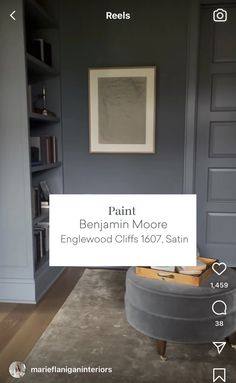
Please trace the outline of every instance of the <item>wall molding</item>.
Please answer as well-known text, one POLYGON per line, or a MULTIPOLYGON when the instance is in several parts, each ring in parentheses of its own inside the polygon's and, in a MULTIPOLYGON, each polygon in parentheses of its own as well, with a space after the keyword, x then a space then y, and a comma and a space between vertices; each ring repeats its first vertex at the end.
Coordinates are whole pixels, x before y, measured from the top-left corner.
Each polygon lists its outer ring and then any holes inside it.
POLYGON ((189 20, 188 33, 189 37, 187 51, 187 70, 185 116, 185 134, 184 157, 184 166, 183 189, 183 193, 194 193, 195 187, 195 161, 196 139, 196 123, 197 101, 197 92, 198 70, 199 39, 199 30, 200 8, 199 0, 192 0, 189 13, 189 20))

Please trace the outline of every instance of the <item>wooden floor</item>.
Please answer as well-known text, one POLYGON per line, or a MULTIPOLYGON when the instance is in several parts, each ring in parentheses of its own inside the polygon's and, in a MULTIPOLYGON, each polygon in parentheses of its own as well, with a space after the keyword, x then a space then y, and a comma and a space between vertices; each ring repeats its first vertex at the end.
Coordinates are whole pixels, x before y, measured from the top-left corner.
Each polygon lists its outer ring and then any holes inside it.
POLYGON ((24 361, 24 360, 49 324, 68 296, 73 289, 83 272, 83 268, 67 268, 37 305, 27 304, 20 304, 0 303, 0 382, 4 383, 9 379, 8 367, 12 361, 24 361))

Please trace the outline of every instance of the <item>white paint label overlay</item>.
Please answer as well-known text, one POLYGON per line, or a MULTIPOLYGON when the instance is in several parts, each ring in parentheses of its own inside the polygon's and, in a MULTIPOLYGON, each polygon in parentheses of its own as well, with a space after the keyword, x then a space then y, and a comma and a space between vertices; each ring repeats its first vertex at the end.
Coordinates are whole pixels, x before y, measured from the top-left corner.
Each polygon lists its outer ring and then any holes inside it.
POLYGON ((82 195, 70 194, 58 195, 52 194, 50 198, 50 266, 92 266, 96 267, 111 266, 192 266, 196 264, 196 195, 184 194, 173 195, 145 194, 103 194, 82 195))

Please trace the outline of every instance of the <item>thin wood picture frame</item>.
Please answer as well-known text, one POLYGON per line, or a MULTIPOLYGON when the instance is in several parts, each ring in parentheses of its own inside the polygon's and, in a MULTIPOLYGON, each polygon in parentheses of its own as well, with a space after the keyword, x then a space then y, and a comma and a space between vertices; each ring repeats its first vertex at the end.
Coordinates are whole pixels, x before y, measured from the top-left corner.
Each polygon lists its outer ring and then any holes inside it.
POLYGON ((89 69, 89 131, 90 153, 155 153, 155 108, 156 102, 155 97, 156 69, 153 65, 152 67, 103 68, 93 68, 89 69))

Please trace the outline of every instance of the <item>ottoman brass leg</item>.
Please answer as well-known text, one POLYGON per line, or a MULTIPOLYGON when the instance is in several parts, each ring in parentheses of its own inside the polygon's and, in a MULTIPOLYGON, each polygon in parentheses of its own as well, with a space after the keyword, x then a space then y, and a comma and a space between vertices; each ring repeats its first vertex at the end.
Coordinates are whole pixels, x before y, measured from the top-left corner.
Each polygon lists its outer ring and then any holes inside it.
POLYGON ((229 342, 232 348, 236 349, 236 331, 235 333, 229 336, 228 339, 229 342))
POLYGON ((162 361, 166 361, 167 360, 166 353, 166 348, 167 342, 162 340, 157 340, 157 349, 159 356, 160 354, 160 358, 162 361))

